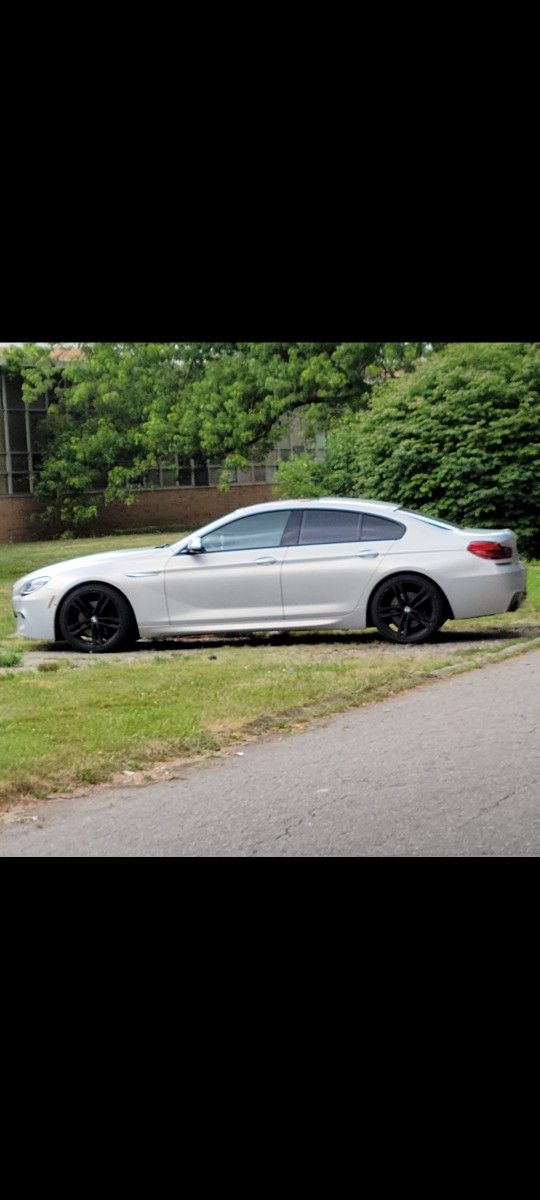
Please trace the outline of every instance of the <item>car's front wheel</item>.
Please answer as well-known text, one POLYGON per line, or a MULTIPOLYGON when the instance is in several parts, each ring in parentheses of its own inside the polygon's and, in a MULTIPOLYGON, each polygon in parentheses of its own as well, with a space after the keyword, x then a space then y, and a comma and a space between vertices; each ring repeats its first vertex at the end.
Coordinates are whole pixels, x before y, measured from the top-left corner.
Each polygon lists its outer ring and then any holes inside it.
POLYGON ((120 594, 106 585, 89 585, 81 585, 66 598, 59 615, 59 626, 62 636, 74 650, 90 653, 105 653, 120 649, 126 644, 132 632, 132 618, 128 604, 120 594))
POLYGON ((445 615, 443 598, 435 585, 425 578, 407 574, 400 574, 385 581, 379 586, 372 600, 372 614, 373 622, 381 636, 389 641, 405 644, 419 643, 426 640, 444 623, 445 615))

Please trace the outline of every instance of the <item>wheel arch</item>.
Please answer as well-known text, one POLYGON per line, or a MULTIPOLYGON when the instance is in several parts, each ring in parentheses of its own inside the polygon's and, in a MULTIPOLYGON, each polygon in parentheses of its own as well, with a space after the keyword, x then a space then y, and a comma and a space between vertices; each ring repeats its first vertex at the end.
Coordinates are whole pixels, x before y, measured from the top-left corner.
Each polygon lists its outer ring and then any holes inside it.
POLYGON ((420 579, 424 579, 437 589, 441 597, 444 606, 445 620, 450 620, 454 619, 452 608, 446 594, 440 584, 425 572, 414 570, 407 570, 403 569, 394 570, 378 579, 371 590, 366 609, 366 627, 371 627, 373 623, 372 618, 372 604, 375 594, 380 587, 392 579, 402 575, 408 575, 415 576, 420 579))
POLYGON ((55 614, 54 631, 56 641, 61 641, 62 637, 59 620, 61 611, 69 597, 81 587, 92 586, 100 587, 101 586, 106 587, 118 594, 128 607, 130 613, 132 629, 135 639, 139 639, 140 635, 137 621, 133 607, 127 595, 121 589, 105 580, 101 579, 86 579, 71 586, 63 595, 60 602, 57 606, 55 614))

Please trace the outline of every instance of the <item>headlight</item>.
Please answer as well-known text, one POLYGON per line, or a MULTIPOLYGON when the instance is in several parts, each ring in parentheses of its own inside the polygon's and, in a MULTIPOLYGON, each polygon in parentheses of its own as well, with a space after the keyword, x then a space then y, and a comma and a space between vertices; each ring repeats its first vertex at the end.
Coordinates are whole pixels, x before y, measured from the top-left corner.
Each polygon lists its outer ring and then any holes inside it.
POLYGON ((20 590, 18 594, 22 596, 28 595, 41 588, 50 581, 50 577, 46 576, 47 577, 39 577, 27 582, 20 590))

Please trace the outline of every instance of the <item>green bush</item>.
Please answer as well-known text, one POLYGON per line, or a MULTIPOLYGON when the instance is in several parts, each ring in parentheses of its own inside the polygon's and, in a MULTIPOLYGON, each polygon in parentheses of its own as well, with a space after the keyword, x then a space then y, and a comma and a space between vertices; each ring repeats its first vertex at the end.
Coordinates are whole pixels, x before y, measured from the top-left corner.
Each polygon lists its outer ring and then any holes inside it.
POLYGON ((540 468, 538 449, 540 441, 540 343, 455 343, 419 362, 414 372, 386 383, 375 390, 366 411, 345 417, 329 436, 326 461, 322 464, 304 459, 280 466, 279 485, 281 495, 318 495, 347 495, 392 501, 412 509, 428 511, 459 525, 489 528, 512 527, 518 535, 521 550, 537 555, 540 549, 540 468))

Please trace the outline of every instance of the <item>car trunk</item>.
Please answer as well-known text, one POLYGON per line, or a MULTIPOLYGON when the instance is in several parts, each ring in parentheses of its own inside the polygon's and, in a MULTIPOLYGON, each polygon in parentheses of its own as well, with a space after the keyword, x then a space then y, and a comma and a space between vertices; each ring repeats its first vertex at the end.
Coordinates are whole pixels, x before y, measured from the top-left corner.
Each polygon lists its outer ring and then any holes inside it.
MULTIPOLYGON (((517 537, 511 529, 474 529, 459 529, 467 549, 472 545, 481 546, 487 546, 491 544, 495 546, 509 547, 511 551, 511 557, 501 554, 499 560, 508 563, 518 561, 517 537)), ((492 552, 479 553, 479 557, 485 557, 497 562, 497 556, 495 548, 492 552)))

